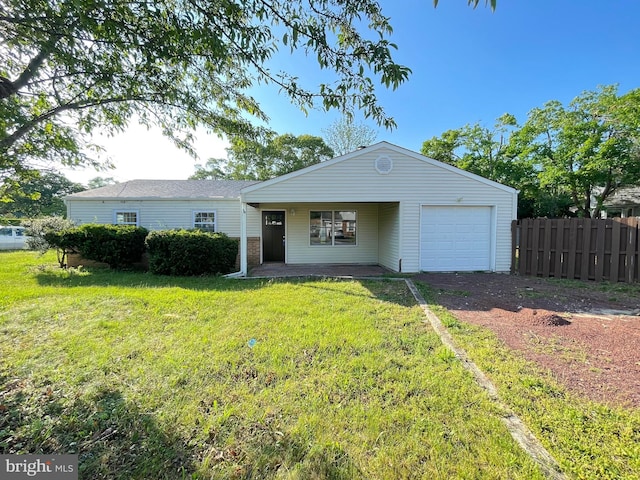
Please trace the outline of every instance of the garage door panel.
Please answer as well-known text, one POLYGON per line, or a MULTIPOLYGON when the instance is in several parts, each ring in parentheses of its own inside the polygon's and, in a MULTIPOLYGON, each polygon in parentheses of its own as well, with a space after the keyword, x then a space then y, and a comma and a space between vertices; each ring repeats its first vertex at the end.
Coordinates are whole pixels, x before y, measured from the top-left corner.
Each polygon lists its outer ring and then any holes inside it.
POLYGON ((492 220, 491 207, 431 206, 423 206, 420 231, 421 235, 420 244, 421 248, 420 261, 422 271, 460 271, 491 270, 492 220))

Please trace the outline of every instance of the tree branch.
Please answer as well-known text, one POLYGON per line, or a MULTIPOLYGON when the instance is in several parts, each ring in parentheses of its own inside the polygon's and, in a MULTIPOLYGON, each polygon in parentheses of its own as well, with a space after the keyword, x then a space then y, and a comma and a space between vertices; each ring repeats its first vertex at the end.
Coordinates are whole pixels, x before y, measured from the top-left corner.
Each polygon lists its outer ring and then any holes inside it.
POLYGON ((98 100, 91 102, 85 100, 66 104, 58 106, 30 120, 22 125, 15 131, 11 134, 0 140, 0 152, 7 152, 13 145, 17 141, 29 132, 39 124, 63 112, 71 110, 81 110, 107 104, 136 101, 147 102, 153 102, 153 99, 142 97, 130 97, 116 97, 98 100))
POLYGON ((16 80, 12 82, 8 79, 4 78, 0 78, 0 99, 3 99, 15 94, 21 89, 28 84, 30 80, 34 77, 44 62, 51 53, 55 45, 60 38, 60 35, 56 35, 43 45, 42 49, 29 63, 25 69, 16 80))

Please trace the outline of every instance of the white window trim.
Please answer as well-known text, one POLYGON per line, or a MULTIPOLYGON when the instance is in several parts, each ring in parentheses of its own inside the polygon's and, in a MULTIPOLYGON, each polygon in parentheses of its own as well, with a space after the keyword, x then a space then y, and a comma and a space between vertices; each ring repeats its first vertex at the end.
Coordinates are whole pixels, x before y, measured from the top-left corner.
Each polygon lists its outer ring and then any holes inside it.
POLYGON ((113 212, 113 224, 116 225, 135 225, 131 223, 118 223, 117 220, 117 215, 120 213, 135 213, 136 217, 136 221, 135 226, 140 226, 140 217, 139 210, 135 209, 115 209, 113 212))
POLYGON ((358 210, 354 209, 321 209, 315 210, 311 209, 309 210, 308 225, 308 238, 309 246, 313 248, 318 247, 329 247, 350 248, 357 247, 359 242, 358 221, 358 210), (353 211, 355 214, 355 220, 356 224, 355 228, 356 234, 356 241, 354 244, 348 245, 341 244, 337 245, 335 243, 335 235, 332 235, 331 242, 330 244, 315 244, 311 243, 311 212, 321 212, 323 211, 331 211, 332 215, 332 225, 336 224, 335 223, 335 212, 346 211, 353 211))
POLYGON ((214 215, 214 220, 213 225, 214 229, 213 232, 217 232, 218 230, 218 219, 217 210, 214 209, 210 210, 199 209, 197 210, 193 210, 192 213, 192 228, 198 228, 196 225, 196 215, 199 213, 213 213, 214 215))

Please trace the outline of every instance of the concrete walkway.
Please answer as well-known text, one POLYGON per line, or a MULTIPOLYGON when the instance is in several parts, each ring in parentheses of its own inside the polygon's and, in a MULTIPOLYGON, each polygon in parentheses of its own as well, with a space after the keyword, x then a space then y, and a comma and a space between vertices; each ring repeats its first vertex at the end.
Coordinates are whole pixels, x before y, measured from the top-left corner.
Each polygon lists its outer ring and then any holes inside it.
POLYGON ((282 263, 263 263, 265 264, 250 268, 248 274, 249 277, 302 277, 309 276, 332 277, 351 277, 355 278, 366 277, 378 277, 391 272, 385 268, 377 265, 336 264, 293 265, 289 265, 282 263))
POLYGON ((406 284, 421 307, 427 320, 444 345, 451 349, 466 370, 471 372, 478 384, 485 390, 492 401, 498 406, 499 410, 503 412, 501 418, 512 437, 520 446, 540 467, 545 477, 551 480, 567 480, 558 463, 526 425, 508 405, 502 401, 495 386, 470 358, 464 349, 456 344, 447 329, 437 316, 432 312, 424 298, 411 279, 405 279, 406 284))

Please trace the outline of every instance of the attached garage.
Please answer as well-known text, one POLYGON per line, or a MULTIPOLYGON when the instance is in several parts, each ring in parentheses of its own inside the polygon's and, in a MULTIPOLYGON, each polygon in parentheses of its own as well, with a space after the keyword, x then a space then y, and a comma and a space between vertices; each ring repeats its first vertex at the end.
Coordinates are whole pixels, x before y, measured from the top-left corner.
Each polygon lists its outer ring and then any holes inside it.
POLYGON ((420 270, 425 271, 441 272, 446 271, 489 271, 494 270, 495 256, 495 224, 492 206, 441 206, 423 205, 421 209, 420 230, 420 270))
MULTIPOLYGON (((511 259, 511 221, 516 218, 517 190, 385 142, 381 142, 340 157, 320 163, 286 175, 244 188, 240 194, 244 212, 278 210, 284 212, 284 264, 377 264, 398 272, 509 271, 511 259), (343 224, 327 223, 326 242, 317 242, 318 218, 334 219, 349 213, 352 220, 349 242, 342 241, 343 224)), ((252 226, 246 222, 247 237, 252 236, 252 226)), ((268 249, 263 238, 262 253, 268 249)), ((242 263, 242 272, 247 267, 242 263)))

